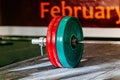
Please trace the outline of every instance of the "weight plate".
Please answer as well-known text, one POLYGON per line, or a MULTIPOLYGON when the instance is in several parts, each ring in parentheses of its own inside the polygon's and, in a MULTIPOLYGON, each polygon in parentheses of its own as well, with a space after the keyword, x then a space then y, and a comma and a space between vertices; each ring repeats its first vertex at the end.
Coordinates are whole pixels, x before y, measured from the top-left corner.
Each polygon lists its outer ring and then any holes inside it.
POLYGON ((52 29, 56 20, 58 19, 58 17, 54 17, 50 22, 49 26, 48 27, 46 41, 46 50, 50 61, 55 67, 59 67, 58 66, 55 61, 52 49, 51 45, 53 44, 51 44, 52 40, 52 29))
POLYGON ((67 16, 63 18, 62 19, 59 24, 57 34, 57 39, 56 43, 58 56, 59 59, 61 64, 62 64, 63 67, 76 67, 79 63, 82 57, 84 46, 83 44, 78 44, 74 47, 72 47, 72 43, 70 42, 72 42, 72 38, 75 37, 79 40, 81 40, 82 42, 83 38, 83 34, 82 27, 79 22, 78 19, 77 19, 74 17, 67 16))
POLYGON ((56 49, 56 39, 57 31, 59 23, 63 17, 59 17, 55 22, 54 26, 52 30, 52 49, 55 61, 58 67, 62 67, 62 65, 61 65, 59 60, 58 57, 56 49))

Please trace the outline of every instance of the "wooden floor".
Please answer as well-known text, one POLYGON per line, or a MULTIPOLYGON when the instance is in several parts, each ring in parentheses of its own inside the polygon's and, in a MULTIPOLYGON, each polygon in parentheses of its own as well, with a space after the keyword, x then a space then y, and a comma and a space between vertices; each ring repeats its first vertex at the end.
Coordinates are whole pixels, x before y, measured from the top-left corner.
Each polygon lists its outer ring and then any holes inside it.
POLYGON ((59 79, 70 80, 120 80, 120 45, 102 44, 85 44, 85 48, 83 58, 81 61, 81 62, 78 67, 74 68, 57 68, 53 67, 49 61, 49 60, 46 55, 42 57, 38 57, 21 62, 17 63, 4 67, 0 69, 0 80, 55 80, 59 79))

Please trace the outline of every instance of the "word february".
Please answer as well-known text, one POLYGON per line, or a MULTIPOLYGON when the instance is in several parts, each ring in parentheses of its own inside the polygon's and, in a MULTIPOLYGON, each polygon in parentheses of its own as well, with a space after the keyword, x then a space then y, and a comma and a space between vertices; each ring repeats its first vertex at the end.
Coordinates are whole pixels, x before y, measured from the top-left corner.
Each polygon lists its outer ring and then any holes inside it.
POLYGON ((104 19, 108 20, 111 19, 112 14, 111 14, 114 10, 115 14, 116 16, 117 14, 117 18, 115 22, 116 24, 120 24, 120 10, 119 6, 109 6, 105 7, 101 6, 90 6, 88 7, 84 6, 80 6, 76 5, 78 6, 73 5, 69 6, 71 5, 67 5, 65 1, 61 1, 61 2, 60 6, 56 5, 52 5, 52 6, 51 8, 51 3, 49 2, 40 2, 40 18, 45 18, 45 16, 49 14, 51 17, 54 17, 58 15, 67 16, 65 15, 74 16, 78 18, 78 16, 81 16, 85 19, 104 19), (80 11, 81 13, 83 14, 79 15, 80 11))

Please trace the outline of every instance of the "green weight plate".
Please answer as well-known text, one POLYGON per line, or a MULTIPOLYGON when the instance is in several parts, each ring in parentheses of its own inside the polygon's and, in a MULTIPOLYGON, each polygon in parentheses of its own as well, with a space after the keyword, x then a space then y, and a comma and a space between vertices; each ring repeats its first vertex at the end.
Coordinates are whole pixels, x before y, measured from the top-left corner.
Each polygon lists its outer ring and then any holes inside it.
POLYGON ((75 17, 69 16, 67 16, 63 18, 62 19, 59 24, 57 34, 56 44, 57 48, 58 57, 60 61, 60 63, 61 63, 63 67, 67 67, 69 68, 76 67, 79 63, 82 57, 84 46, 83 44, 78 44, 74 47, 73 48, 71 41, 72 43, 72 38, 74 37, 78 38, 77 39, 82 41, 83 39, 83 34, 82 27, 79 21, 75 17))

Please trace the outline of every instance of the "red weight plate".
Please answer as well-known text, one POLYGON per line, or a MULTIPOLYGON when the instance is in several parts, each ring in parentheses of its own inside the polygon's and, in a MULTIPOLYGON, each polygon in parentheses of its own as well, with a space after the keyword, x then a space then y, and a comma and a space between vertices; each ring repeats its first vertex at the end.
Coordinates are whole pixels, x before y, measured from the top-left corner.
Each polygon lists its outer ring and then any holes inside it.
POLYGON ((62 67, 62 65, 61 65, 57 54, 56 47, 56 36, 57 38, 56 34, 57 36, 57 31, 59 23, 63 17, 60 17, 55 21, 54 26, 52 30, 52 49, 55 61, 58 67, 62 67))
POLYGON ((51 42, 52 38, 52 29, 56 20, 57 18, 58 20, 58 17, 54 17, 50 22, 49 26, 48 27, 46 41, 46 47, 48 56, 51 63, 56 67, 58 67, 55 61, 54 56, 53 54, 51 44, 52 46, 51 42))

